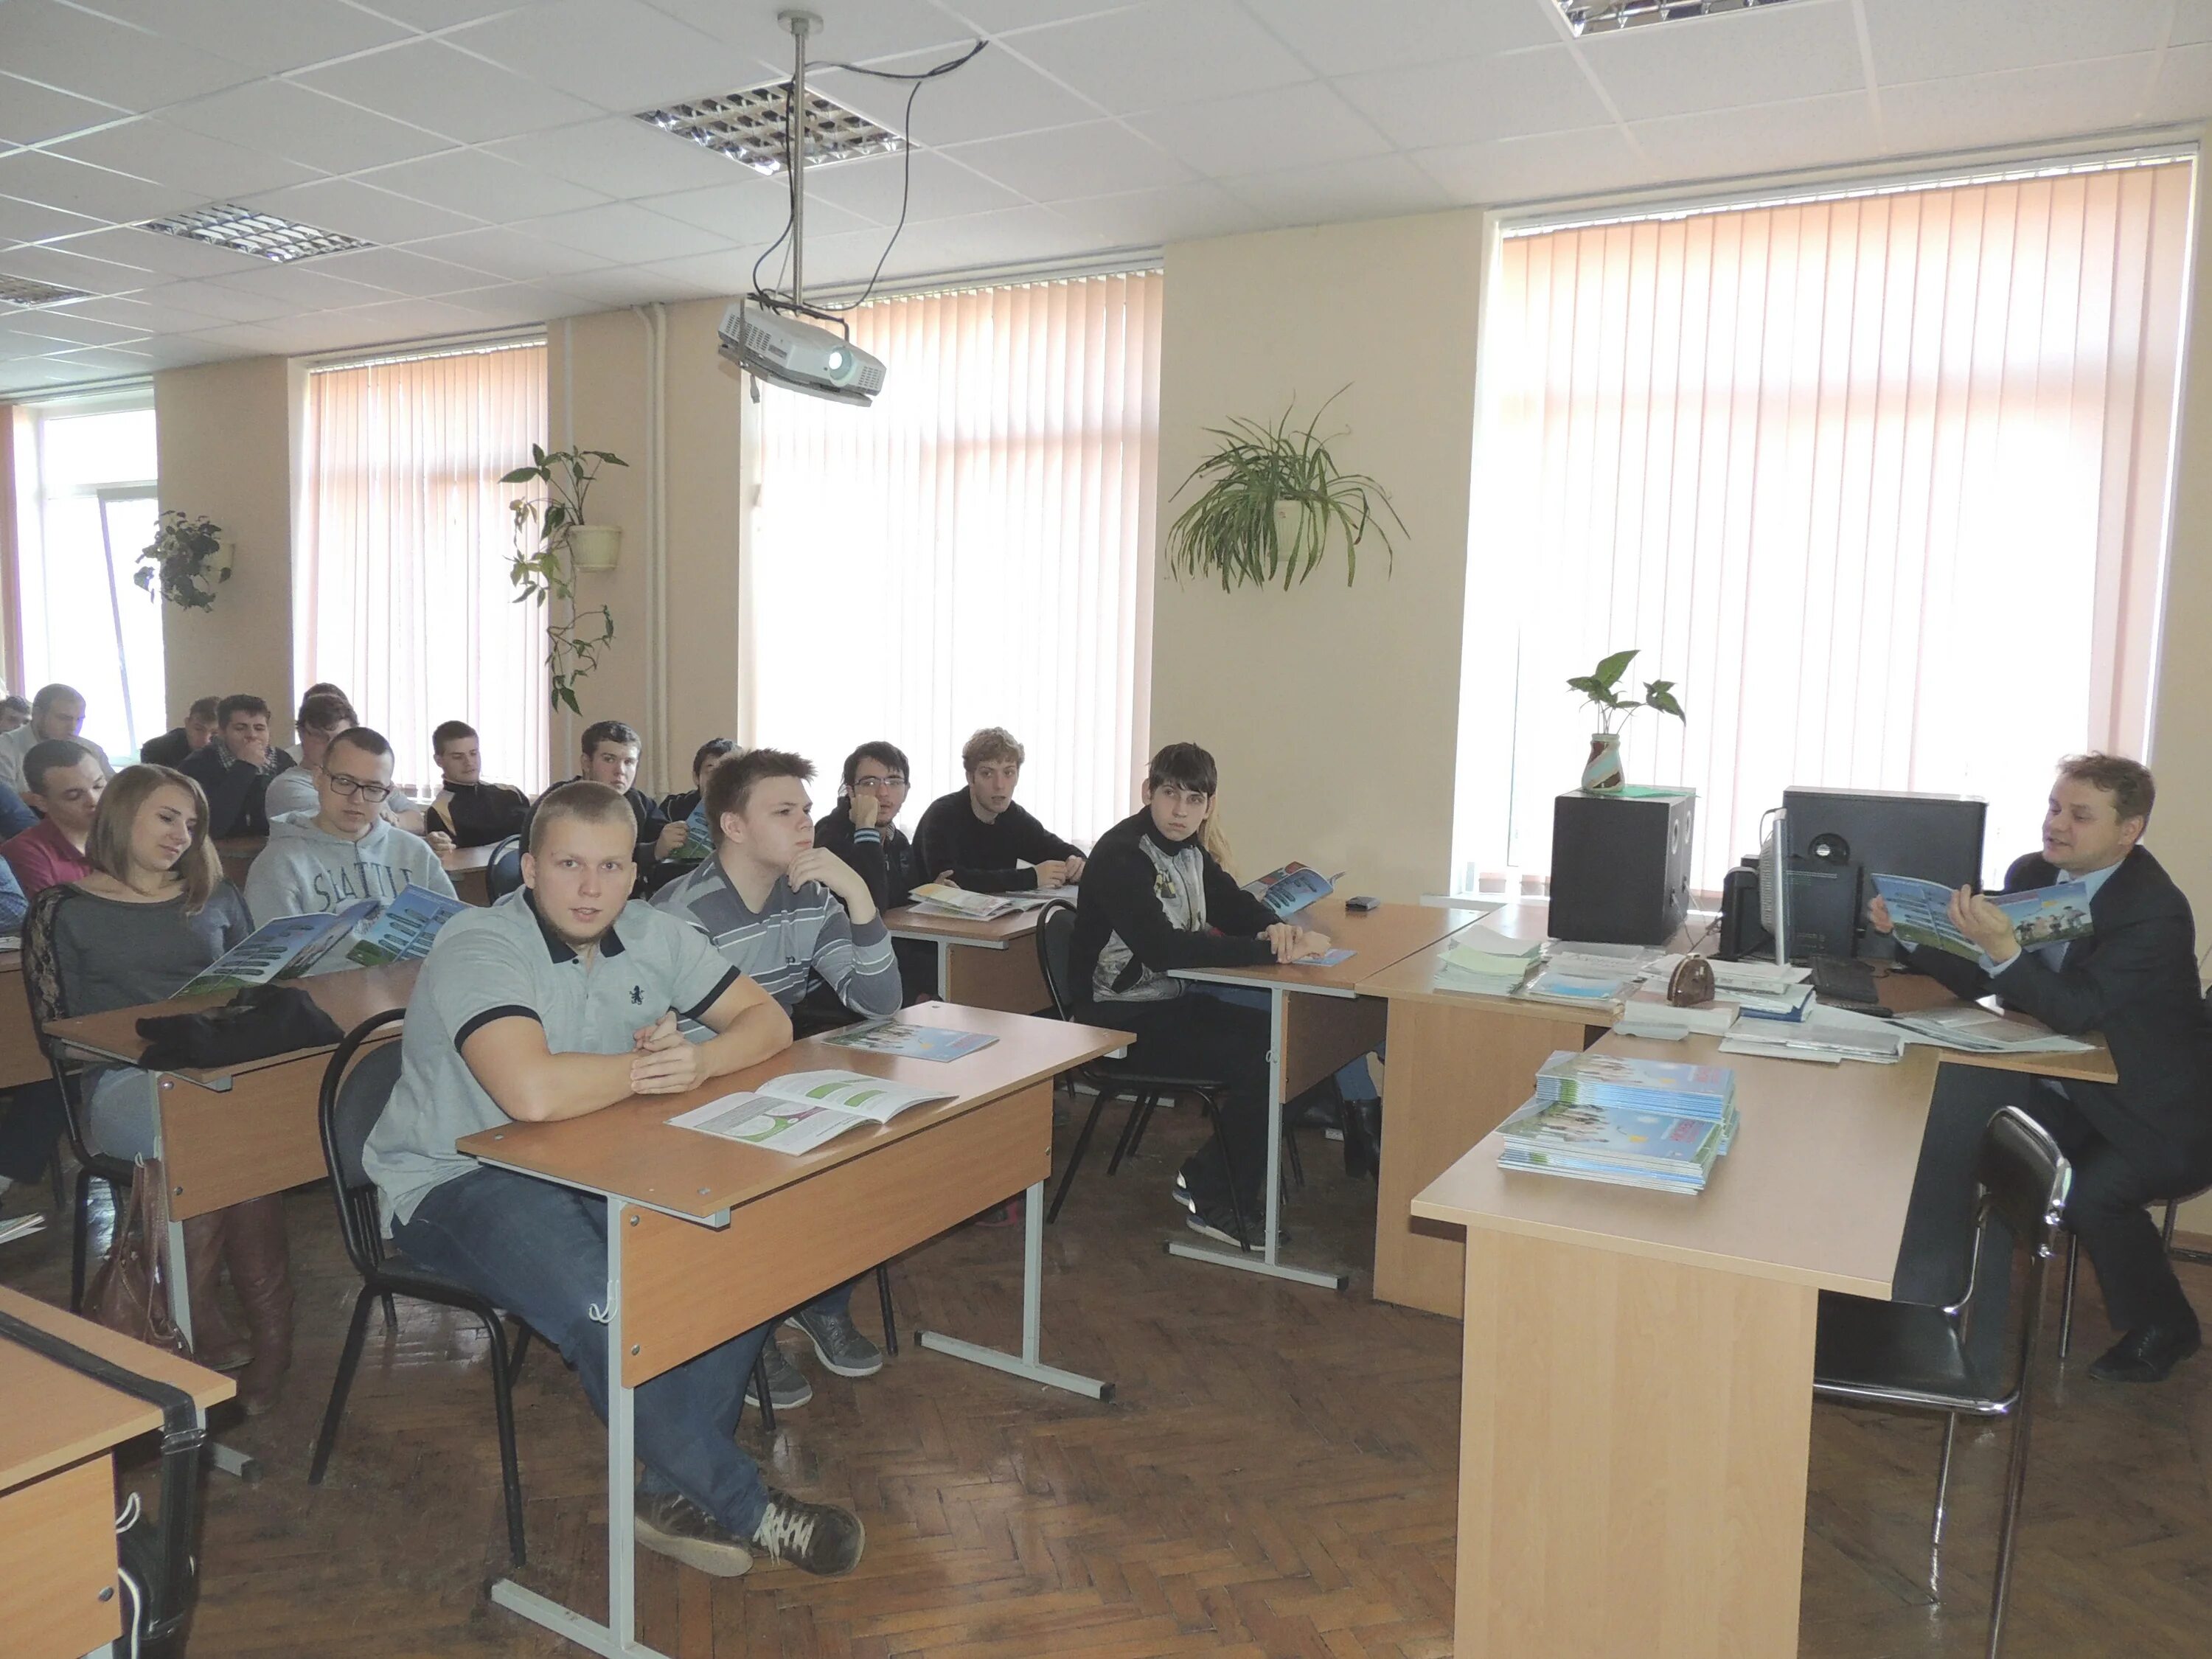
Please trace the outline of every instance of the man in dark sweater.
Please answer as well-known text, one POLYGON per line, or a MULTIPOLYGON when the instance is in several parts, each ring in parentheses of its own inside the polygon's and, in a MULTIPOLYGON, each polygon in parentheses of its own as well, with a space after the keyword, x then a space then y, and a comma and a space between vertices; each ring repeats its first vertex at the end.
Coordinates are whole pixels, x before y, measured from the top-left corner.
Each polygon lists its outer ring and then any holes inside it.
POLYGON ((465 848, 490 845, 521 833, 531 806, 528 798, 518 787, 483 781, 480 738, 473 727, 458 720, 443 722, 433 731, 434 757, 441 774, 441 787, 425 815, 429 825, 450 834, 456 846, 465 848))
POLYGON ((1140 1070, 1221 1079, 1226 1085, 1212 1141, 1183 1164, 1174 1188, 1194 1231, 1249 1249, 1257 1241, 1267 1161, 1269 1015, 1262 1009, 1225 1002, 1199 984, 1171 976, 1176 969, 1254 966, 1291 961, 1328 949, 1327 936, 1286 923, 1240 888, 1203 845, 1202 832, 1218 782, 1213 757, 1194 744, 1175 744, 1158 751, 1148 768, 1143 808, 1100 836, 1080 891, 1069 963, 1078 1022, 1136 1032, 1130 1059, 1140 1070))
MULTIPOLYGON (((2016 860, 2006 875, 2006 893, 2076 880, 2088 888, 2092 936, 2023 947, 2003 911, 1965 887, 1952 896, 1951 922, 1984 952, 1978 963, 1930 947, 1905 950, 1905 962, 1968 999, 1995 994, 2063 1034, 2102 1033, 2119 1076, 2115 1085, 2044 1079, 2018 1092, 2018 1103, 2046 1127, 2074 1167, 2064 1218, 2088 1254, 2120 1340, 2089 1368, 2098 1381, 2158 1382, 2201 1346, 2199 1322, 2173 1272, 2147 1203, 2191 1194, 2212 1182, 2212 1038, 2199 986, 2192 915, 2187 900, 2151 854, 2139 845, 2155 797, 2152 775, 2137 762, 2098 754, 2063 761, 2044 820, 2042 854, 2016 860)), ((1886 904, 1875 898, 1869 920, 1882 933, 1893 927, 1886 904)))
POLYGON ((270 710, 264 699, 250 694, 233 694, 218 702, 218 738, 190 757, 179 769, 198 783, 208 799, 210 838, 265 837, 270 830, 265 797, 270 780, 294 766, 294 758, 270 741, 270 710))
POLYGON ((213 742, 219 726, 218 698, 209 696, 194 700, 182 725, 149 740, 140 749, 141 762, 180 769, 185 760, 213 742))
MULTIPOLYGON (((895 822, 907 799, 912 774, 905 751, 888 742, 876 740, 856 748, 845 760, 837 806, 815 825, 815 842, 852 866, 866 882, 878 912, 888 912, 910 903, 914 888, 930 878, 921 870, 914 847, 895 822)), ((892 942, 908 1000, 924 1000, 936 995, 937 952, 927 940, 900 938, 892 942)))
MULTIPOLYGON (((687 832, 684 823, 670 823, 658 802, 635 787, 642 742, 637 730, 619 720, 596 721, 586 728, 581 739, 583 769, 577 778, 564 781, 597 781, 618 791, 629 806, 637 827, 634 854, 640 893, 651 890, 653 867, 684 843, 687 832)), ((521 835, 527 842, 531 833, 526 820, 521 835)))
POLYGON ((1085 863, 1080 849, 1050 832, 1012 799, 1026 751, 1004 728, 992 727, 975 732, 963 749, 963 762, 968 781, 965 787, 934 800, 921 819, 914 841, 924 879, 949 879, 966 890, 987 892, 1026 891, 1079 882, 1085 863))

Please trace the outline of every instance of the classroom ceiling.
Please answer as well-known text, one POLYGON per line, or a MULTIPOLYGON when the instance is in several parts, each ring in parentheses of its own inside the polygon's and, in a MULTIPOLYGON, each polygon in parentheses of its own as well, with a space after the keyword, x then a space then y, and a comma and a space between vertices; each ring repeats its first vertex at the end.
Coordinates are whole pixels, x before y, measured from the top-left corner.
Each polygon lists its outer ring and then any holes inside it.
MULTIPOLYGON (((1519 202, 2164 125, 2212 114, 2212 0, 1807 0, 1576 40, 1550 0, 813 0, 825 23, 811 57, 902 70, 930 67, 986 36, 990 48, 914 99, 911 209, 885 276, 907 278, 1085 257, 1238 231, 1519 202)), ((11 278, 84 290, 90 298, 26 310, 0 304, 0 393, 34 391, 242 355, 312 354, 534 322, 614 306, 738 294, 786 220, 782 183, 635 119, 635 112, 787 76, 791 43, 763 0, 0 0, 0 285, 11 278), (140 228, 143 221, 220 202, 262 210, 374 245, 281 265, 140 228)), ((808 286, 865 280, 899 214, 902 159, 884 155, 808 171, 808 286)), ((823 69, 809 82, 837 101, 902 131, 908 85, 823 69)))

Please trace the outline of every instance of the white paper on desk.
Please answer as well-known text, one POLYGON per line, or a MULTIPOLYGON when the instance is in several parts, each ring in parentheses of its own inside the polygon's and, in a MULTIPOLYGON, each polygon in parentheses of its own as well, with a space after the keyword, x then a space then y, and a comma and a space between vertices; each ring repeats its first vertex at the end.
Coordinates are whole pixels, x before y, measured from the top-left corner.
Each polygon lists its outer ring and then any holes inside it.
POLYGON ((1578 958, 1601 960, 1607 969, 1617 971, 1625 965, 1640 968, 1650 963, 1658 954, 1653 947, 1628 944, 1559 940, 1549 946, 1549 959, 1555 963, 1564 959, 1578 958))
POLYGON ((1686 1008, 1656 1000, 1631 999, 1613 1029, 1623 1035, 1677 1042, 1692 1032, 1723 1036, 1735 1024, 1739 1010, 1733 1003, 1719 1003, 1686 1008))
POLYGON ((1464 947, 1468 952, 1519 959, 1531 959, 1543 949, 1543 940, 1516 938, 1506 935, 1484 923, 1477 922, 1449 935, 1446 944, 1452 948, 1464 947))
POLYGON ((1970 1052, 2016 1054, 2089 1052, 2092 1044, 2011 1020, 1976 1005, 1965 1007, 1929 1011, 1901 1017, 1891 1023, 1901 1029, 1905 1042, 1970 1052))
POLYGON ((804 1106, 740 1091, 666 1120, 672 1126, 687 1127, 722 1139, 789 1154, 809 1152, 864 1121, 829 1108, 804 1106))
POLYGON ((1895 1063, 1902 1058, 1905 1036, 1889 1021, 1844 1010, 1819 1007, 1802 1023, 1755 1030, 1741 1024, 1719 1045, 1723 1052, 1753 1053, 1791 1059, 1851 1060, 1878 1063, 1895 1063))
POLYGON ((1841 1051, 1796 1046, 1733 1033, 1718 1044, 1720 1052, 1747 1056, 1773 1058, 1838 1066, 1845 1057, 1841 1051))
POLYGON ((1554 945, 1544 957, 1545 969, 1577 978, 1615 980, 1644 973, 1644 966, 1637 955, 1649 956, 1649 951, 1628 946, 1631 955, 1601 955, 1600 947, 1554 945))

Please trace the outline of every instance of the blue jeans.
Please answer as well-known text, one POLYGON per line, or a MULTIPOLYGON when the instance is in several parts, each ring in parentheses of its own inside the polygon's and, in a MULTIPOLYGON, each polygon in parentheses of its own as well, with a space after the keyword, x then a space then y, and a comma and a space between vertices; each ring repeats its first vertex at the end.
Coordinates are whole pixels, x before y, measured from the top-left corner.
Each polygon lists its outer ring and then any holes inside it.
MULTIPOLYGON (((595 1412, 605 1420, 609 1395, 606 1329, 588 1311, 606 1299, 607 1218, 605 1200, 508 1170, 483 1168, 440 1185, 422 1198, 410 1219, 392 1228, 394 1243, 421 1267, 468 1285, 556 1345, 580 1379, 595 1412)), ((733 1441, 751 1368, 773 1326, 763 1324, 644 1382, 635 1394, 635 1449, 647 1470, 639 1489, 648 1493, 679 1492, 741 1538, 750 1538, 764 1511, 768 1493, 757 1462, 733 1441)))

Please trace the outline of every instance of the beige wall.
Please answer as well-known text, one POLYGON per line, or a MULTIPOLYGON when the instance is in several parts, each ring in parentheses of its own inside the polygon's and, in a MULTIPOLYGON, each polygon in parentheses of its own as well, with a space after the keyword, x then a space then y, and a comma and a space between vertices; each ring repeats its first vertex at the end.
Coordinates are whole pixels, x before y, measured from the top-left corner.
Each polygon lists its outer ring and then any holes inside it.
POLYGON ((161 507, 206 516, 222 527, 234 552, 234 571, 209 611, 163 606, 167 700, 173 725, 197 696, 251 690, 270 702, 280 740, 289 741, 296 689, 292 683, 292 472, 301 376, 285 359, 252 358, 163 372, 155 377, 161 507))

